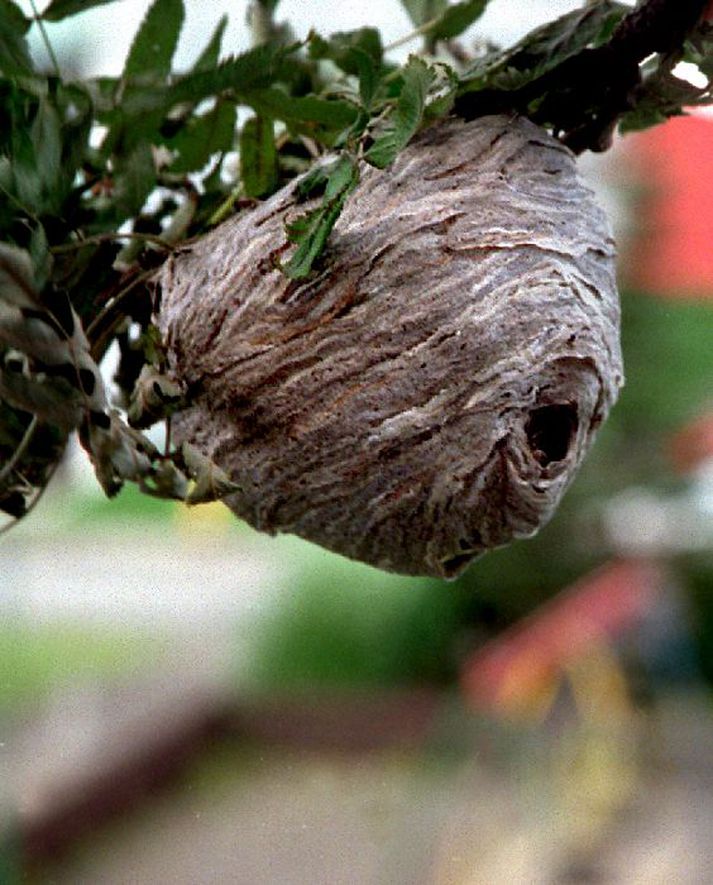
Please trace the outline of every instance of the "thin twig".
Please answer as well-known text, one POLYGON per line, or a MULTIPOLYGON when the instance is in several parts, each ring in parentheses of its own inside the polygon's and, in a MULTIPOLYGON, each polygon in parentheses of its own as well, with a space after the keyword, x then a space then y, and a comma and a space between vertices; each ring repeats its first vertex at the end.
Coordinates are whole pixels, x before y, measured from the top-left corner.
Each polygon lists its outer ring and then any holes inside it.
POLYGON ((35 414, 26 429, 22 439, 9 460, 0 471, 0 487, 11 474, 25 453, 31 441, 39 422, 35 414))
POLYGON ((403 45, 421 36, 427 36, 429 31, 438 23, 440 17, 434 17, 417 28, 398 39, 388 44, 384 48, 384 52, 390 51, 403 45))
POLYGON ((35 508, 43 496, 59 465, 59 459, 53 463, 48 472, 44 483, 39 489, 37 493, 22 515, 18 517, 12 517, 11 521, 0 527, 0 535, 5 534, 17 525, 20 521, 25 519, 35 508))
POLYGON ((128 232, 107 232, 109 233, 96 234, 71 243, 67 243, 49 248, 53 254, 60 254, 78 250, 87 245, 99 244, 119 239, 136 240, 148 242, 167 250, 172 250, 175 246, 161 237, 150 233, 128 232))
POLYGON ((171 417, 170 415, 165 418, 165 430, 164 453, 164 457, 170 457, 171 446, 172 426, 171 417))
MULTIPOLYGON (((155 273, 155 269, 149 269, 139 274, 126 286, 122 289, 112 298, 92 321, 85 331, 87 337, 91 343, 94 334, 112 314, 134 288, 152 277, 155 273)), ((92 348, 93 353, 96 342, 93 343, 92 348)))
POLYGON ((236 202, 245 196, 243 182, 239 182, 213 213, 208 220, 208 227, 212 227, 217 225, 226 219, 230 214, 236 202))
POLYGON ((30 4, 33 12, 35 22, 37 23, 51 63, 55 73, 58 78, 61 78, 61 74, 57 58, 55 54, 44 25, 44 23, 37 10, 34 0, 30 0, 30 4))

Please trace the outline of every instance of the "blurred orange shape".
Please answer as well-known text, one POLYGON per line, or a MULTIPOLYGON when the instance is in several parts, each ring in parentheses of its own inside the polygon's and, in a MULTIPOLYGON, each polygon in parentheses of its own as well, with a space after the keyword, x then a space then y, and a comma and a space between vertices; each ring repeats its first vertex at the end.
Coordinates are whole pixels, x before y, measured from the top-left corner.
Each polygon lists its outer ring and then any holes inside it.
POLYGON ((561 677, 576 660, 611 644, 612 640, 635 625, 648 609, 659 585, 660 578, 656 566, 644 560, 616 560, 581 579, 531 615, 487 643, 467 660, 462 672, 461 685, 467 701, 473 706, 507 714, 541 708, 544 699, 554 696, 561 677))
POLYGON ((671 298, 713 298, 713 177, 709 174, 713 163, 713 118, 695 115, 670 118, 665 124, 628 136, 624 145, 634 177, 641 189, 636 208, 636 231, 623 257, 623 274, 627 284, 648 293, 671 298))
POLYGON ((696 469, 703 461, 713 457, 713 412, 699 417, 685 426, 673 436, 670 445, 670 452, 673 463, 677 470, 683 473, 696 469))

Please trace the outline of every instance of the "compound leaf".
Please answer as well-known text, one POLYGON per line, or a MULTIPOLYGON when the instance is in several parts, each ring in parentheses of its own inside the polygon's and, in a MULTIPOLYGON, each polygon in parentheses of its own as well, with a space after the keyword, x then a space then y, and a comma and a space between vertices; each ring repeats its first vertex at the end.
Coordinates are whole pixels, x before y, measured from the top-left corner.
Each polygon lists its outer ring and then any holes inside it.
POLYGON ((436 79, 436 71, 421 59, 412 55, 402 72, 403 86, 385 131, 377 137, 365 155, 366 161, 380 169, 389 165, 415 134, 423 118, 429 88, 436 79))

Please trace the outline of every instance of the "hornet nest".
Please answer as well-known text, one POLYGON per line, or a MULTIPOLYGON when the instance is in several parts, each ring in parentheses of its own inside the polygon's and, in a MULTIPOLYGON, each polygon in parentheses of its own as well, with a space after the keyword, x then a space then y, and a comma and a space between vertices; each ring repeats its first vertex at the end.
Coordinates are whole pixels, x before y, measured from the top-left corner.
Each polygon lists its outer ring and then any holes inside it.
POLYGON ((174 255, 160 271, 161 304, 158 318, 173 374, 186 390, 191 406, 175 419, 174 432, 210 456, 240 487, 225 500, 233 511, 260 531, 294 533, 345 555, 397 573, 454 577, 478 554, 534 532, 551 516, 614 401, 622 381, 614 246, 606 218, 581 180, 571 151, 526 119, 491 116, 468 122, 451 118, 422 132, 385 172, 367 167, 334 229, 320 271, 305 281, 289 280, 275 265, 274 257, 285 255, 285 223, 300 213, 293 182, 251 212, 236 217, 174 255))

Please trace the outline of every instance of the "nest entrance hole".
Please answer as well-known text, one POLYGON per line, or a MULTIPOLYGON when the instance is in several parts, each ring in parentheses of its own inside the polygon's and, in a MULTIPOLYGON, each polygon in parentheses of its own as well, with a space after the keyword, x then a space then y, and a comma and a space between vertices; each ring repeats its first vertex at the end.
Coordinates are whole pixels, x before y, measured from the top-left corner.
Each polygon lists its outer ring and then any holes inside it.
POLYGON ((578 426, 578 414, 576 406, 570 403, 564 404, 554 404, 538 407, 531 412, 525 427, 528 443, 534 457, 544 468, 550 464, 564 459, 576 434, 578 426))

